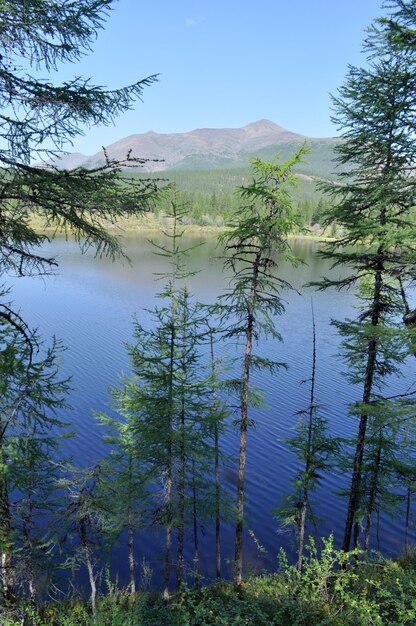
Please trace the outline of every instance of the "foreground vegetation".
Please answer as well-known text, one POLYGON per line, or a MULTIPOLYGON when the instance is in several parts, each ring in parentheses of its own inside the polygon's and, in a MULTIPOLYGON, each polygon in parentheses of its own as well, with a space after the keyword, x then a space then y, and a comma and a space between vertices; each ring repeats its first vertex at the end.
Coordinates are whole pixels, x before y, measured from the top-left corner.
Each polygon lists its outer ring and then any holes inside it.
MULTIPOLYGON (((81 470, 63 459, 60 441, 71 434, 58 415, 65 404, 69 381, 59 377, 60 343, 44 344, 7 301, 7 292, 0 289, 0 527, 2 625, 77 626, 93 624, 195 625, 200 624, 371 625, 416 623, 414 563, 371 560, 370 543, 381 511, 403 516, 407 556, 416 482, 415 431, 416 399, 413 390, 389 396, 389 376, 400 374, 407 359, 414 355, 416 311, 410 306, 416 272, 414 208, 416 204, 415 153, 415 0, 394 0, 392 20, 376 19, 367 36, 368 68, 351 67, 333 107, 344 139, 335 149, 339 175, 320 187, 329 199, 318 217, 293 205, 294 168, 303 162, 304 147, 281 164, 254 158, 249 182, 239 184, 236 195, 200 194, 186 188, 169 200, 171 212, 168 246, 154 244, 168 264, 149 328, 135 322, 132 343, 127 347, 133 373, 112 390, 113 414, 98 414, 108 445, 108 456, 81 470), (316 349, 314 331, 310 401, 289 444, 297 457, 297 472, 279 519, 296 531, 298 560, 295 568, 282 552, 278 573, 244 579, 243 540, 247 436, 253 421, 251 409, 261 404, 261 392, 252 385, 254 369, 277 374, 286 363, 266 358, 259 348, 261 339, 280 340, 277 316, 284 312, 283 292, 292 286, 279 276, 281 258, 297 266, 288 239, 317 218, 339 235, 324 248, 323 257, 352 271, 348 277, 321 279, 317 288, 358 286, 358 317, 336 322, 350 384, 360 391, 360 400, 348 407, 359 428, 351 440, 334 440, 320 411, 315 392, 316 349), (189 291, 186 253, 179 243, 187 203, 193 207, 189 217, 198 223, 230 226, 221 238, 229 287, 214 304, 199 303, 189 291), (320 549, 303 543, 314 490, 329 469, 336 466, 351 475, 342 553, 334 550, 331 538, 320 549), (137 593, 135 541, 139 530, 157 526, 164 531, 164 595, 137 593), (205 524, 216 520, 216 586, 191 591, 185 589, 185 542, 193 543, 193 581, 200 587, 199 537, 205 524), (88 605, 75 598, 65 605, 41 604, 63 571, 85 567, 91 592, 88 605), (222 436, 235 416, 239 433, 237 494, 233 505, 221 482, 222 436), (129 586, 125 593, 113 586, 110 570, 106 573, 107 595, 103 596, 99 573, 113 545, 127 535, 129 586), (235 521, 234 585, 221 581, 221 524, 235 521), (235 343, 242 347, 231 364, 216 358, 217 348, 235 343), (230 378, 224 373, 232 367, 238 373, 230 378)), ((80 123, 107 123, 156 79, 152 76, 115 93, 93 88, 79 79, 63 88, 22 78, 14 63, 14 54, 47 69, 78 58, 93 37, 111 0, 81 2, 22 0, 2 5, 0 16, 11 27, 2 42, 9 74, 0 78, 5 106, 13 108, 18 118, 4 120, 3 140, 10 148, 0 157, 2 228, 0 263, 3 274, 46 275, 57 263, 33 252, 45 239, 34 231, 29 219, 34 213, 52 227, 74 234, 83 249, 94 246, 98 254, 120 255, 119 242, 104 225, 149 211, 166 211, 164 195, 156 197, 158 180, 123 177, 123 164, 108 160, 101 169, 66 172, 28 165, 46 138, 59 150, 63 141, 78 135, 80 123), (28 28, 27 8, 36 28, 28 28)), ((342 419, 347 408, 336 406, 342 419)))
POLYGON ((407 557, 397 560, 385 560, 380 557, 361 561, 361 555, 355 551, 348 554, 342 551, 335 551, 330 537, 319 553, 313 542, 309 545, 302 572, 287 563, 285 554, 281 551, 278 572, 249 578, 237 589, 223 580, 211 586, 193 590, 185 588, 173 595, 168 602, 159 594, 139 591, 133 598, 127 593, 110 586, 99 599, 94 622, 90 605, 78 598, 59 603, 46 604, 34 616, 27 608, 3 617, 2 626, 20 626, 26 623, 35 626, 285 626, 397 626, 414 624, 416 620, 416 562, 412 553, 408 552, 407 557))

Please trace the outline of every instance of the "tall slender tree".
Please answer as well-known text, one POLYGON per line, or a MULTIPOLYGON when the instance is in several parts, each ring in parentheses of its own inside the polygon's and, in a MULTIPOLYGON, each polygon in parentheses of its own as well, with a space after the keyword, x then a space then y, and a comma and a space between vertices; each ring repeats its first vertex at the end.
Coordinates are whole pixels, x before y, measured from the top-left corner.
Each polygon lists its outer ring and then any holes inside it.
MULTIPOLYGON (((334 266, 341 265, 351 268, 352 274, 342 279, 327 279, 320 286, 348 287, 357 282, 364 283, 365 289, 361 294, 362 308, 358 319, 339 323, 338 327, 350 349, 347 359, 354 383, 362 386, 362 399, 352 410, 359 418, 348 508, 343 543, 344 550, 349 550, 356 516, 359 509, 363 462, 369 420, 374 413, 375 394, 385 383, 393 365, 394 357, 389 351, 392 318, 403 311, 398 303, 399 280, 415 273, 413 247, 415 232, 412 214, 416 199, 416 182, 414 176, 416 149, 414 139, 415 119, 414 96, 416 89, 416 79, 413 67, 416 51, 412 46, 403 54, 390 27, 393 23, 387 18, 375 22, 364 43, 369 65, 365 68, 350 67, 344 84, 333 99, 334 120, 343 132, 343 140, 336 148, 336 159, 343 168, 338 171, 338 181, 321 186, 333 199, 333 205, 326 213, 326 225, 337 224, 342 234, 326 246, 323 255, 333 261, 334 266)), ((398 0, 391 3, 403 15, 408 12, 409 24, 413 23, 414 3, 398 0)))
POLYGON ((220 377, 223 365, 217 359, 215 355, 215 342, 218 341, 219 331, 216 332, 214 328, 209 324, 208 330, 209 346, 210 346, 211 374, 209 385, 211 393, 211 406, 210 416, 213 445, 215 486, 215 493, 214 497, 215 501, 215 546, 216 578, 221 579, 221 522, 224 516, 224 500, 220 474, 221 458, 222 458, 221 451, 220 438, 226 428, 226 422, 230 412, 225 401, 220 396, 223 386, 223 382, 220 377))
POLYGON ((327 433, 328 424, 326 419, 320 415, 316 394, 317 351, 316 346, 316 330, 314 313, 312 305, 312 355, 309 404, 305 410, 299 411, 299 418, 294 436, 287 440, 288 445, 298 458, 301 464, 293 484, 293 492, 286 497, 276 512, 283 525, 293 525, 297 533, 297 568, 302 570, 306 523, 311 507, 311 493, 315 491, 324 471, 328 471, 334 462, 335 456, 339 449, 339 441, 327 433))
POLYGON ((416 490, 416 471, 414 463, 397 458, 393 464, 393 469, 400 484, 405 487, 405 494, 403 499, 405 503, 405 526, 404 547, 405 553, 408 553, 410 547, 409 536, 411 517, 411 507, 412 497, 416 490))
POLYGON ((0 323, 0 368, 1 372, 0 395, 0 534, 2 592, 5 602, 13 602, 15 598, 15 587, 17 582, 15 556, 19 549, 24 552, 32 574, 26 570, 27 578, 22 581, 29 584, 33 602, 36 595, 33 572, 39 565, 42 550, 34 547, 34 519, 46 516, 53 505, 46 497, 50 493, 57 474, 57 451, 62 428, 66 425, 58 417, 59 409, 64 406, 67 383, 59 377, 58 367, 59 357, 59 346, 54 344, 49 348, 44 347, 36 335, 30 334, 30 345, 20 333, 3 319, 0 323), (34 356, 29 347, 35 343, 40 351, 34 356))
POLYGON ((223 316, 228 321, 227 338, 244 339, 244 353, 240 389, 241 416, 240 421, 239 464, 237 485, 235 555, 234 560, 234 582, 237 586, 242 584, 243 564, 243 536, 247 432, 250 424, 249 412, 250 376, 253 368, 263 368, 274 372, 283 364, 259 356, 254 353, 254 346, 261 334, 280 339, 273 316, 282 313, 285 308, 278 292, 291 286, 277 275, 277 254, 295 264, 296 260, 291 253, 287 236, 300 228, 299 219, 292 206, 289 191, 295 180, 292 170, 302 159, 307 149, 303 147, 291 158, 282 164, 262 162, 259 158, 252 161, 252 184, 239 188, 242 204, 241 209, 221 238, 226 255, 224 263, 226 269, 232 271, 230 291, 222 298, 223 316))
POLYGON ((149 521, 148 516, 150 505, 150 485, 152 477, 145 465, 141 463, 141 457, 137 452, 135 439, 132 426, 132 415, 128 411, 124 413, 122 402, 119 402, 120 389, 110 390, 114 398, 115 409, 119 412, 117 417, 111 417, 102 413, 97 415, 98 420, 106 427, 106 433, 104 439, 111 447, 111 451, 107 458, 100 460, 101 469, 104 479, 100 482, 101 497, 108 502, 108 512, 113 528, 111 542, 117 542, 124 530, 127 535, 127 547, 130 595, 135 596, 137 588, 136 577, 135 538, 138 528, 144 527, 149 521))
POLYGON ((201 513, 196 501, 202 474, 207 475, 208 464, 212 455, 209 440, 211 433, 209 390, 210 378, 202 371, 199 352, 202 342, 206 342, 204 325, 207 312, 192 296, 186 283, 190 275, 185 264, 186 250, 181 248, 180 239, 182 233, 179 223, 183 210, 173 202, 171 216, 172 228, 166 232, 170 245, 156 245, 157 253, 164 256, 169 265, 168 271, 160 276, 167 281, 158 296, 163 303, 152 310, 152 327, 148 329, 135 321, 134 343, 129 346, 133 374, 114 395, 118 412, 125 416, 133 442, 133 454, 141 468, 153 480, 152 496, 154 501, 158 485, 161 498, 157 504, 156 519, 165 529, 165 551, 164 596, 168 599, 173 559, 174 533, 177 532, 176 584, 180 588, 185 576, 184 564, 185 528, 201 513))
POLYGON ((105 478, 100 463, 80 470, 73 470, 72 475, 65 477, 60 484, 67 489, 67 509, 63 519, 66 526, 65 532, 66 536, 76 536, 78 540, 77 550, 71 550, 66 561, 66 566, 74 568, 82 564, 86 567, 91 592, 90 597, 94 624, 97 616, 96 606, 98 591, 97 579, 98 575, 97 567, 100 557, 108 544, 106 540, 108 531, 112 533, 111 507, 105 497, 105 493, 100 484, 105 478))

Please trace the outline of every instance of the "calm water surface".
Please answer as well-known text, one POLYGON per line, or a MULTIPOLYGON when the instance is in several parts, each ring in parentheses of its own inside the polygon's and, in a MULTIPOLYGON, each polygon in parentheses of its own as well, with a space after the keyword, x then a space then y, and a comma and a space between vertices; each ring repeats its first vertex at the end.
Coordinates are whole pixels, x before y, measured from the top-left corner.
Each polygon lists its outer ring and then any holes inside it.
MULTIPOLYGON (((154 279, 153 273, 166 269, 163 258, 153 255, 151 246, 143 235, 125 238, 126 249, 132 264, 96 259, 91 255, 82 256, 75 243, 57 239, 44 250, 59 260, 59 274, 43 279, 23 278, 12 280, 13 298, 24 318, 47 338, 53 334, 62 339, 67 349, 63 356, 62 375, 72 377, 73 390, 69 399, 72 406, 63 416, 74 424, 78 436, 65 442, 65 453, 72 455, 74 463, 81 466, 92 463, 108 452, 108 448, 101 440, 101 430, 94 418, 92 411, 110 411, 107 387, 117 385, 120 374, 130 372, 125 343, 132 340, 132 317, 135 313, 143 325, 151 323, 147 311, 155 302, 155 295, 162 285, 154 279)), ((258 352, 289 365, 273 378, 264 373, 253 375, 252 381, 263 391, 266 408, 251 410, 256 426, 249 432, 247 452, 247 529, 251 530, 267 553, 260 553, 248 532, 245 541, 245 558, 254 570, 274 567, 280 546, 292 552, 293 536, 282 531, 272 515, 282 496, 288 492, 297 469, 296 459, 286 448, 283 440, 290 435, 296 420, 295 413, 308 405, 309 387, 301 382, 310 377, 311 355, 311 297, 315 311, 317 340, 317 394, 322 414, 328 418, 331 433, 343 437, 355 432, 356 420, 348 415, 348 403, 359 397, 359 390, 349 387, 343 376, 343 365, 337 358, 338 338, 329 321, 355 315, 353 290, 316 292, 303 286, 330 273, 329 264, 317 256, 318 243, 294 240, 293 250, 305 263, 295 269, 283 264, 279 274, 293 285, 294 290, 284 292, 285 312, 275 320, 284 342, 261 341, 258 352)), ((211 303, 226 289, 228 281, 216 256, 220 253, 213 239, 191 252, 188 268, 201 271, 189 280, 192 289, 200 301, 211 303)), ((326 477, 316 495, 315 513, 319 537, 333 532, 338 545, 342 536, 346 503, 337 493, 346 483, 345 478, 335 471, 326 477)), ((139 536, 136 556, 139 564, 144 556, 152 567, 155 585, 160 580, 162 536, 154 531, 139 536)), ((399 552, 403 542, 403 524, 384 516, 381 521, 382 550, 393 553, 399 552)), ((201 539, 201 563, 203 574, 209 577, 214 575, 214 529, 207 527, 201 539)), ((391 388, 399 393, 407 390, 416 380, 416 359, 406 364, 403 378, 391 381, 391 388)), ((233 555, 233 528, 225 527, 223 531, 224 558, 230 560, 233 555)), ((223 470, 223 483, 234 493, 237 469, 231 462, 223 470)), ((238 433, 231 430, 223 442, 225 452, 235 454, 238 448, 238 433)), ((122 582, 126 581, 125 556, 122 545, 114 557, 122 582)), ((233 357, 236 353, 233 348, 222 348, 233 357)), ((199 242, 199 237, 195 236, 183 243, 199 242)))

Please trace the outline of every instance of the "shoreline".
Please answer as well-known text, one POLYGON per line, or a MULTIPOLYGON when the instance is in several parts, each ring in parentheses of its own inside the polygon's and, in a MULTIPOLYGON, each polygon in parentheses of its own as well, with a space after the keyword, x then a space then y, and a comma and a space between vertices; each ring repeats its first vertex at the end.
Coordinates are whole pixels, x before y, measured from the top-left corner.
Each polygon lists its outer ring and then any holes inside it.
MULTIPOLYGON (((116 223, 111 223, 103 224, 111 234, 119 236, 128 236, 151 233, 162 234, 169 229, 169 223, 151 218, 138 218, 133 220, 131 219, 121 220, 116 223)), ((180 229, 188 236, 198 236, 202 235, 210 237, 214 237, 219 235, 228 229, 225 225, 218 226, 212 225, 201 225, 192 223, 190 224, 181 224, 180 229)), ((289 235, 288 239, 301 239, 324 242, 333 241, 334 237, 328 236, 320 232, 309 231, 302 233, 296 233, 289 235)), ((47 235, 52 233, 56 237, 66 233, 61 229, 49 226, 45 227, 39 220, 35 219, 30 223, 38 232, 47 235)))

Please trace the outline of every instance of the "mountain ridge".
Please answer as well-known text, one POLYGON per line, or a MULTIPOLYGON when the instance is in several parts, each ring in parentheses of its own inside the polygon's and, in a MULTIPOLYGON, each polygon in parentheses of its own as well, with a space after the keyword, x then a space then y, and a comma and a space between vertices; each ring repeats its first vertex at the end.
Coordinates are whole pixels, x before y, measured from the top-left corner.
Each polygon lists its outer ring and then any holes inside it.
MULTIPOLYGON (((144 133, 131 134, 113 143, 104 149, 110 159, 124 160, 129 152, 132 157, 147 160, 139 170, 146 172, 166 171, 172 169, 214 169, 247 165, 251 157, 280 152, 283 156, 305 142, 310 145, 313 151, 314 146, 318 146, 320 151, 327 146, 331 154, 336 138, 312 138, 288 130, 267 119, 261 119, 239 128, 200 128, 182 133, 157 133, 151 130, 144 133)), ((52 163, 63 170, 81 167, 89 169, 102 165, 105 161, 104 151, 102 150, 90 156, 79 153, 67 153, 52 163)))

